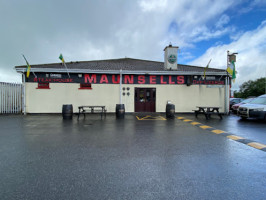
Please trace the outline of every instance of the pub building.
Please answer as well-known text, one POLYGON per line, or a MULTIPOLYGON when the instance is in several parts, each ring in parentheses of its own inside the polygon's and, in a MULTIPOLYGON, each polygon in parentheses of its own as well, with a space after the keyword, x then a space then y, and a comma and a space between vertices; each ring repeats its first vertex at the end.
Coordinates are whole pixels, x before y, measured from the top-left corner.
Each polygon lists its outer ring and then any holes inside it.
POLYGON ((220 112, 224 113, 228 112, 230 80, 225 70, 210 68, 206 68, 206 75, 204 79, 204 67, 177 64, 177 53, 178 47, 170 45, 164 48, 164 62, 128 58, 74 62, 66 62, 67 69, 62 63, 31 65, 30 77, 26 78, 26 65, 15 67, 16 71, 22 74, 24 88, 24 113, 61 113, 63 104, 73 104, 73 112, 78 112, 78 107, 88 105, 101 105, 106 107, 108 113, 116 113, 116 104, 124 104, 126 113, 141 112, 165 112, 166 104, 170 102, 175 105, 175 112, 180 113, 190 113, 198 106, 216 106, 220 107, 220 112))

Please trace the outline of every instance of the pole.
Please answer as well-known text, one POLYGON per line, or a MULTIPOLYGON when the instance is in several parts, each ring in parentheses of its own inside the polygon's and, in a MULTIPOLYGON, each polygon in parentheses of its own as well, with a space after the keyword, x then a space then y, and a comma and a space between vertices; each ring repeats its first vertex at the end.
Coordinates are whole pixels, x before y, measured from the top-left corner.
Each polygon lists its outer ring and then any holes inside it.
POLYGON ((120 104, 122 104, 122 69, 120 69, 120 104))
POLYGON ((224 97, 224 113, 227 114, 227 75, 225 78, 225 84, 224 97))
POLYGON ((63 63, 65 67, 69 78, 70 78, 70 76, 66 65, 64 61, 63 63))
POLYGON ((226 71, 225 86, 225 113, 228 114, 229 114, 228 109, 228 103, 229 105, 228 96, 228 87, 229 89, 228 85, 229 86, 228 80, 228 76, 229 76, 227 71, 229 60, 229 49, 227 52, 227 58, 225 59, 227 59, 226 63, 227 61, 226 67, 226 71))
POLYGON ((25 77, 26 73, 24 74, 23 72, 22 76, 23 80, 23 85, 22 83, 23 87, 23 114, 26 115, 26 93, 25 95, 26 90, 25 77))

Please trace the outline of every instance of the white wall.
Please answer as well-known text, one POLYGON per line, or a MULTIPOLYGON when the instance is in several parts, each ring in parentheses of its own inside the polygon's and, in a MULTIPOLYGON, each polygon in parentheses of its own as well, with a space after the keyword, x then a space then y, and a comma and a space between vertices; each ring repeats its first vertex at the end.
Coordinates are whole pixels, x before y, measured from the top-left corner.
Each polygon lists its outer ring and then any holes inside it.
POLYGON ((175 103, 175 108, 176 112, 191 112, 196 109, 196 106, 217 106, 223 108, 220 110, 224 111, 224 88, 209 88, 208 89, 206 85, 193 85, 189 86, 183 85, 169 85, 166 90, 163 86, 158 87, 157 90, 157 95, 156 110, 163 111, 165 111, 165 108, 167 100, 170 100, 174 105, 175 103), (159 102, 163 102, 164 103, 159 103, 159 102))
POLYGON ((115 104, 119 102, 119 85, 111 85, 93 84, 91 90, 83 89, 79 89, 80 84, 74 83, 66 83, 68 84, 60 83, 50 83, 50 89, 37 89, 37 83, 26 83, 26 113, 62 113, 62 104, 73 104, 73 112, 78 112, 78 106, 83 105, 105 105, 108 112, 115 112, 115 104))
MULTIPOLYGON (((50 89, 37 89, 37 83, 26 83, 26 113, 62 113, 62 104, 72 104, 74 112, 78 112, 78 106, 83 105, 105 105, 108 112, 115 112, 115 107, 119 102, 119 84, 92 84, 92 90, 78 89, 81 84, 75 83, 50 83, 50 89)), ((134 87, 156 88, 156 112, 165 112, 166 103, 169 99, 174 105, 175 103, 176 112, 190 112, 198 106, 220 106, 223 113, 224 111, 224 88, 209 88, 205 85, 193 85, 189 86, 185 85, 130 85, 126 84, 121 86, 129 89, 122 92, 130 92, 129 96, 122 96, 122 101, 125 105, 126 112, 134 112, 134 87)))

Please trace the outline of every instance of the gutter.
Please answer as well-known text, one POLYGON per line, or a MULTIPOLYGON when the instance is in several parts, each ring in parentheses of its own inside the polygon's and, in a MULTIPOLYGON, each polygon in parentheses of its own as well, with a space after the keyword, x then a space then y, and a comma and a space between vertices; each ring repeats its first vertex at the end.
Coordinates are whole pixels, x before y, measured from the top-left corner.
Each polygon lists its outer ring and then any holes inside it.
MULTIPOLYGON (((139 71, 123 70, 123 74, 128 74, 147 75, 204 75, 204 72, 186 71, 139 71)), ((120 74, 120 70, 97 70, 79 69, 68 69, 68 72, 71 73, 86 73, 105 74, 120 74)), ((66 73, 66 70, 64 69, 57 69, 45 68, 37 69, 31 68, 31 71, 34 72, 56 73, 66 73)), ((226 71, 222 72, 206 72, 206 75, 227 75, 226 71)), ((16 68, 16 71, 21 73, 25 73, 26 72, 26 68, 16 68)))

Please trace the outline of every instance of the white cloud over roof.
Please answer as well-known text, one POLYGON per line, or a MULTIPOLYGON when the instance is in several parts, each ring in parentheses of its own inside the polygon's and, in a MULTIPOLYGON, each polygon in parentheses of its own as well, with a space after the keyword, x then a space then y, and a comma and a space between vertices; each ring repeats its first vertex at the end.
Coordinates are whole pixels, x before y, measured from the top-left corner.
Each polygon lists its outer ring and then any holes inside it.
POLYGON ((43 1, 29 0, 12 1, 4 0, 0 2, 0 23, 1 27, 0 38, 1 51, 0 56, 0 68, 1 72, 0 81, 8 81, 18 77, 14 69, 14 65, 21 65, 25 64, 21 54, 23 53, 31 64, 52 63, 61 61, 57 58, 61 52, 66 61, 76 61, 100 59, 112 59, 126 57, 141 59, 163 61, 163 50, 170 42, 180 47, 179 60, 191 61, 187 64, 205 66, 212 57, 211 67, 226 67, 226 50, 238 52, 236 68, 238 72, 237 85, 244 81, 261 77, 263 68, 266 62, 262 58, 265 53, 265 26, 263 21, 259 27, 248 30, 238 29, 237 25, 230 22, 235 18, 230 14, 233 8, 243 9, 242 2, 250 10, 264 6, 264 1, 239 1, 185 0, 174 1, 166 0, 112 1, 108 0, 98 1, 88 1, 84 0, 76 1, 50 0, 43 1), (199 42, 215 41, 203 49, 198 46, 199 42), (222 41, 227 36, 231 41, 222 41))
POLYGON ((203 66, 208 62, 211 57, 212 61, 210 67, 224 68, 222 69, 226 68, 226 62, 227 50, 230 50, 231 53, 236 52, 238 53, 237 57, 236 66, 237 76, 235 88, 236 88, 241 84, 246 81, 250 80, 254 80, 258 78, 266 76, 266 64, 265 60, 266 50, 266 42, 265 38, 266 34, 266 21, 263 21, 259 27, 255 30, 245 32, 236 40, 229 44, 217 46, 212 47, 207 50, 206 53, 189 64, 199 64, 203 66))

